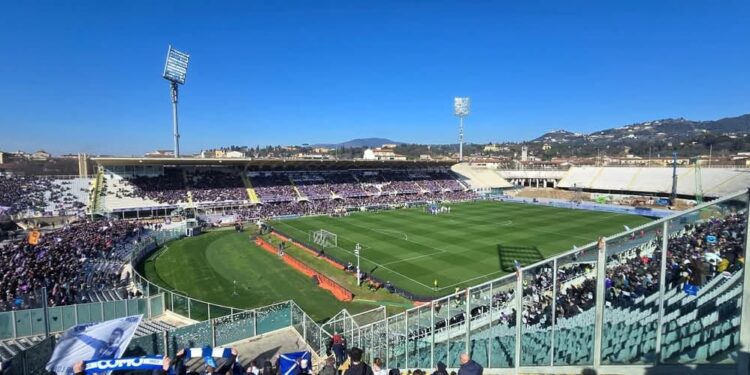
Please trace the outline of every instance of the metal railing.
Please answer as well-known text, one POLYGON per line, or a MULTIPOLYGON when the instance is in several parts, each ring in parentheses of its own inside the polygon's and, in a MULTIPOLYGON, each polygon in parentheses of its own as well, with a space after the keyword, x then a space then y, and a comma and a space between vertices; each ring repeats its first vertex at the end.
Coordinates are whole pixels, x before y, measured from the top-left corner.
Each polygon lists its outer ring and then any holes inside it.
MULTIPOLYGON (((709 365, 713 369, 747 374, 748 365, 741 353, 747 353, 750 336, 750 279, 746 263, 736 262, 724 273, 702 283, 703 288, 696 296, 688 295, 674 279, 667 277, 667 269, 671 270, 673 249, 680 248, 692 232, 685 229, 717 220, 743 218, 720 235, 743 244, 741 254, 746 255, 748 244, 748 211, 750 192, 742 191, 673 216, 655 221, 574 250, 522 267, 515 273, 481 284, 367 325, 341 324, 353 328, 344 334, 364 348, 367 360, 380 357, 389 368, 434 368, 438 362, 445 362, 449 368, 459 368, 459 355, 467 351, 477 363, 498 373, 531 373, 555 367, 577 373, 588 367, 604 373, 617 372, 625 366, 641 373, 648 367, 664 368, 667 374, 689 365, 709 365), (654 272, 653 286, 628 297, 614 294, 616 290, 627 290, 621 286, 613 289, 619 267, 637 256, 645 272, 654 272), (583 280, 593 283, 589 302, 579 301, 571 311, 567 305, 556 307, 557 302, 565 303, 565 293, 580 285, 583 280), (557 280, 560 275, 572 274, 583 265, 588 270, 583 278, 557 280), (540 277, 545 278, 550 286, 533 290, 540 277)), ((347 315, 338 320, 347 321, 347 315)))
POLYGON ((79 324, 95 322, 135 315, 143 314, 146 319, 162 314, 164 310, 164 297, 160 295, 153 295, 149 297, 79 304, 61 306, 47 307, 45 320, 45 308, 40 308, 0 312, 0 340, 31 336, 44 335, 47 330, 46 323, 50 333, 58 333, 79 324))

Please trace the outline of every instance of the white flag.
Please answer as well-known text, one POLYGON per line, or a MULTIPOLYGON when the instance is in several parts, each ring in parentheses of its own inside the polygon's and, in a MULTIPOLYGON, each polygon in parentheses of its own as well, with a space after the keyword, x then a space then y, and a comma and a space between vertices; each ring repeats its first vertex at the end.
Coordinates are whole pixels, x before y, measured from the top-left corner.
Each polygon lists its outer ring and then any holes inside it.
POLYGON ((135 315, 102 322, 77 325, 66 330, 58 341, 52 356, 46 366, 46 370, 55 372, 59 375, 68 374, 73 374, 73 365, 80 361, 118 359, 122 356, 142 319, 142 315, 135 315))

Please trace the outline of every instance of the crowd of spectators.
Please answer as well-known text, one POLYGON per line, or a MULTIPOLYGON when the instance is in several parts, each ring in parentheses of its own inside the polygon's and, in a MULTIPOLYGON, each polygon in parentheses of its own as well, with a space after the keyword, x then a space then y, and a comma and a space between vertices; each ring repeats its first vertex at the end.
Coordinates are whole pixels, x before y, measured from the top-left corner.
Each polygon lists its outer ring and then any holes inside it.
POLYGON ((263 203, 280 202, 296 201, 296 195, 288 175, 275 173, 273 174, 266 174, 251 176, 250 178, 253 188, 263 203))
MULTIPOLYGON (((720 217, 685 225, 679 233, 668 239, 667 262, 665 278, 667 290, 677 288, 684 289, 686 284, 700 288, 713 279, 719 277, 727 278, 741 270, 745 261, 743 244, 745 233, 746 212, 732 212, 720 217)), ((553 270, 550 263, 524 272, 522 324, 526 327, 549 327, 552 321, 552 298, 556 298, 555 320, 570 318, 594 307, 596 291, 595 267, 589 261, 574 261, 557 269, 557 294, 553 296, 553 270)), ((659 247, 661 243, 660 232, 652 238, 643 238, 647 234, 641 233, 631 236, 629 240, 638 245, 634 248, 625 246, 625 250, 608 258, 605 285, 605 303, 611 307, 628 307, 633 305, 639 298, 658 293, 661 251, 659 247)), ((472 296, 472 308, 468 310, 472 320, 487 313, 491 305, 502 325, 515 326, 516 312, 513 304, 514 290, 512 284, 504 290, 495 291, 490 301, 482 301, 480 297, 472 296)), ((433 329, 439 330, 455 325, 463 324, 466 319, 465 291, 457 291, 456 298, 451 300, 456 306, 445 307, 449 302, 437 303, 435 308, 436 318, 433 329), (441 310, 449 311, 450 315, 440 314, 441 310)), ((422 337, 430 334, 430 327, 424 327, 409 333, 409 337, 422 337)))
MULTIPOLYGON (((27 216, 39 216, 56 214, 61 215, 76 215, 85 211, 86 203, 80 200, 73 190, 75 188, 70 179, 57 178, 48 176, 6 176, 0 175, 0 208, 5 207, 6 214, 23 214, 27 216)), ((87 189, 87 187, 76 187, 80 189, 87 189)))
POLYGON ((49 307, 87 301, 79 294, 84 291, 111 288, 120 285, 120 270, 124 254, 117 250, 124 244, 138 240, 144 228, 138 223, 126 221, 97 221, 71 224, 41 235, 35 246, 26 238, 0 243, 0 310, 28 308, 27 304, 39 304, 40 301, 30 301, 25 297, 36 298, 32 292, 40 292, 42 287, 47 287, 49 307), (98 261, 104 262, 111 261, 118 267, 95 268, 90 265, 98 261))
MULTIPOLYGON (((400 171, 385 170, 377 171, 270 172, 250 173, 247 177, 262 205, 235 211, 243 218, 264 218, 283 215, 328 214, 340 213, 348 209, 366 206, 389 205, 423 201, 464 200, 475 198, 475 194, 467 190, 446 171, 400 171)), ((140 197, 167 204, 176 204, 187 201, 188 194, 192 195, 193 202, 203 203, 228 202, 239 203, 248 201, 247 191, 240 170, 210 170, 165 168, 162 175, 147 177, 143 176, 127 179, 134 187, 129 190, 122 187, 112 193, 120 197, 140 197)))
POLYGON ((193 201, 202 202, 244 201, 248 200, 247 192, 244 183, 239 175, 235 173, 229 173, 212 170, 206 171, 192 171, 187 173, 187 189, 191 192, 193 201))
POLYGON ((132 191, 123 191, 117 193, 127 197, 137 197, 150 199, 160 203, 173 204, 184 202, 187 200, 187 190, 185 184, 185 177, 181 170, 172 168, 165 168, 162 175, 154 176, 137 176, 128 180, 133 186, 132 191))

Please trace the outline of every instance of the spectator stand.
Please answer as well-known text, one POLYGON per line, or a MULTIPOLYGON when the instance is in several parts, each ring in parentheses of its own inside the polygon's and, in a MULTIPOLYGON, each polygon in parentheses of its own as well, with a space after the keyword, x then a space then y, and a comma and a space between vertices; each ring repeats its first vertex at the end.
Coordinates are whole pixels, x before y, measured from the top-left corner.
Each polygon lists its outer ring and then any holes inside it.
MULTIPOLYGON (((748 315, 748 304, 740 295, 748 293, 745 263, 748 195, 745 190, 678 215, 644 225, 550 259, 521 267, 517 273, 475 286, 383 320, 363 325, 350 324, 358 333, 346 333, 370 348, 369 356, 383 358, 388 366, 405 369, 433 368, 439 360, 457 368, 458 353, 469 352, 480 365, 500 372, 566 371, 571 374, 590 366, 603 373, 674 373, 687 364, 701 366, 701 374, 735 370, 741 361, 742 332, 749 332, 741 318, 748 315)), ((338 317, 344 326, 349 318, 343 314, 338 317)))

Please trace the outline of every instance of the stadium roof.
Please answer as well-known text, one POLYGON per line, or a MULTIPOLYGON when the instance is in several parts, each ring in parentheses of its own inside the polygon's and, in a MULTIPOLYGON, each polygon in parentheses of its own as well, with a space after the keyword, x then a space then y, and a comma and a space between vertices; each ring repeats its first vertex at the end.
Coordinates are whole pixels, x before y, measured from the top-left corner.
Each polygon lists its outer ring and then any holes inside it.
POLYGON ((448 167, 456 163, 455 161, 405 160, 364 160, 360 159, 330 160, 284 159, 248 159, 216 158, 178 158, 168 157, 164 158, 140 157, 97 157, 92 159, 98 164, 104 166, 132 166, 141 165, 164 166, 230 166, 241 167, 251 170, 257 170, 278 169, 282 170, 309 169, 325 170, 330 169, 372 169, 395 168, 409 168, 448 167))

